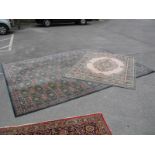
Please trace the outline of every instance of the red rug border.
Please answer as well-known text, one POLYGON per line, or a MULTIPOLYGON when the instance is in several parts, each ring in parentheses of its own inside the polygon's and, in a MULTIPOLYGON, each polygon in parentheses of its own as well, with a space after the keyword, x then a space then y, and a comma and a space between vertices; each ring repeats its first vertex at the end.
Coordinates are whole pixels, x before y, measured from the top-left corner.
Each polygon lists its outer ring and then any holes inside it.
POLYGON ((79 118, 83 117, 94 116, 99 114, 100 116, 101 114, 102 119, 109 131, 112 136, 112 131, 108 124, 107 123, 102 113, 103 112, 97 112, 97 113, 82 115, 78 116, 68 117, 61 119, 51 120, 35 123, 29 123, 20 125, 8 126, 0 127, 0 131, 1 131, 7 128, 14 128, 19 127, 23 126, 21 127, 30 126, 36 124, 45 124, 51 122, 62 120, 67 120, 79 118))

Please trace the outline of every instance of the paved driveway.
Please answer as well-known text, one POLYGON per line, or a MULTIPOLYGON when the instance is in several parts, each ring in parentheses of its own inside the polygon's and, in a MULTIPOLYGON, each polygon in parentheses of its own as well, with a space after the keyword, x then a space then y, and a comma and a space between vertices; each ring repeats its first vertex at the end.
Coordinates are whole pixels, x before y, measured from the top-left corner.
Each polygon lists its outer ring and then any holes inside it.
MULTIPOLYGON (((3 52, 0 48, 0 63, 6 63, 49 55, 55 53, 66 52, 70 50, 81 49, 97 49, 101 50, 105 49, 114 53, 129 54, 134 54, 137 61, 151 68, 155 69, 155 20, 104 20, 106 21, 94 22, 85 26, 72 25, 54 26, 50 28, 45 28, 37 26, 27 28, 15 32, 13 37, 12 34, 5 36, 1 36, 0 40, 5 40, 0 43, 0 47, 9 46, 3 52), (10 39, 6 40, 8 36, 10 39)), ((136 80, 136 90, 132 90, 113 87, 93 94, 52 107, 19 117, 15 118, 8 95, 4 78, 0 74, 0 127, 4 126, 37 122, 49 120, 53 120, 77 115, 81 115, 98 112, 102 112, 109 125, 112 130, 113 134, 155 134, 155 74, 151 74, 136 80)))

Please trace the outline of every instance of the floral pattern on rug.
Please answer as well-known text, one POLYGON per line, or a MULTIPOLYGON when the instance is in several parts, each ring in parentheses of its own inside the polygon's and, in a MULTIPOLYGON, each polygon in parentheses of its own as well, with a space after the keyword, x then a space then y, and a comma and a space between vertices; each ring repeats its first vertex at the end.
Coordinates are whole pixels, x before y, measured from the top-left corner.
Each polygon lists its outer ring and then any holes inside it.
POLYGON ((88 52, 90 53, 85 54, 82 59, 77 62, 70 70, 69 72, 64 75, 65 77, 79 79, 87 81, 98 82, 100 83, 114 85, 127 88, 135 88, 135 77, 134 62, 134 58, 131 56, 127 56, 119 55, 108 53, 92 53, 88 52))
POLYGON ((93 114, 89 115, 81 116, 70 118, 53 121, 44 122, 40 123, 26 125, 13 127, 0 128, 0 135, 111 135, 111 132, 108 127, 101 113, 96 113, 98 114, 93 114))
MULTIPOLYGON (((111 85, 104 84, 77 79, 69 78, 65 78, 63 75, 69 71, 87 52, 92 52, 92 50, 78 50, 59 54, 46 56, 44 57, 31 59, 7 64, 3 64, 3 69, 9 92, 12 105, 14 110, 15 116, 19 116, 22 115, 39 110, 52 106, 86 95, 107 88, 111 87, 111 85)), ((136 71, 136 76, 139 77, 153 72, 152 70, 140 64, 136 63, 135 67, 136 71)))

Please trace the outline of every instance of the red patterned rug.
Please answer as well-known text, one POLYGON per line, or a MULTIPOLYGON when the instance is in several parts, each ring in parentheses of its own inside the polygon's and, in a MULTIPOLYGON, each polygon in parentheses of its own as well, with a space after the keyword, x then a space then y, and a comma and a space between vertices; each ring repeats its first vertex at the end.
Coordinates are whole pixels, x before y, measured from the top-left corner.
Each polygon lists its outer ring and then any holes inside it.
POLYGON ((112 134, 102 114, 103 113, 95 113, 97 114, 93 114, 82 116, 78 116, 70 118, 63 119, 59 120, 44 122, 33 124, 24 125, 20 126, 10 127, 0 128, 0 135, 110 135, 112 134))

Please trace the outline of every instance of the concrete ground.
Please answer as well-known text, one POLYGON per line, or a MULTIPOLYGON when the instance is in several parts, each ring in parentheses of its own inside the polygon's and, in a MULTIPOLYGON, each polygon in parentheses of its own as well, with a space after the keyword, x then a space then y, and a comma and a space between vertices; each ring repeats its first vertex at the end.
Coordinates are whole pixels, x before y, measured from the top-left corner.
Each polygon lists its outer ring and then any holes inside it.
MULTIPOLYGON (((103 20, 105 21, 93 22, 86 26, 72 25, 68 25, 54 26, 49 28, 45 28, 37 26, 25 28, 19 31, 15 31, 13 37, 12 34, 5 36, 0 36, 0 39, 5 41, 0 41, 0 63, 6 63, 33 58, 39 57, 56 53, 65 52, 69 50, 82 49, 106 49, 114 53, 129 54, 134 54, 136 61, 149 67, 155 70, 155 20, 103 20), (9 46, 2 50, 1 48, 5 46, 9 46), (6 40, 5 39, 10 37, 10 39, 6 40)), ((132 90, 114 87, 89 95, 55 106, 42 110, 19 117, 15 117, 12 108, 8 95, 4 78, 0 72, 0 127, 14 125, 33 123, 50 120, 52 120, 79 115, 83 115, 98 112, 102 112, 114 135, 115 134, 155 134, 155 74, 151 74, 140 78, 136 80, 136 90, 132 90)))

